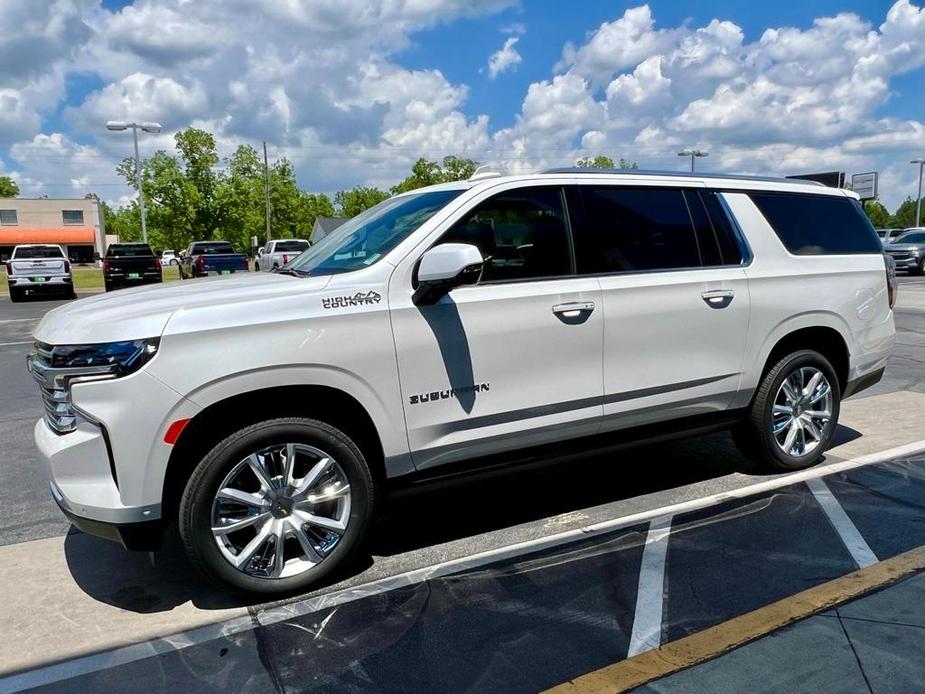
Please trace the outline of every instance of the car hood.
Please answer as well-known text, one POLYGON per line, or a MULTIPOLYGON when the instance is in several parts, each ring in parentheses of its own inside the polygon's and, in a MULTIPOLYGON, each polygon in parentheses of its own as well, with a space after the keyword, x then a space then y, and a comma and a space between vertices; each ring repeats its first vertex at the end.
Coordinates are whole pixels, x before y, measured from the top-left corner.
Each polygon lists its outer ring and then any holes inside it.
POLYGON ((272 300, 276 297, 322 289, 329 283, 330 276, 300 278, 272 273, 242 273, 228 277, 214 277, 120 290, 77 300, 48 312, 34 331, 35 339, 50 344, 86 344, 138 339, 161 335, 170 317, 177 311, 215 306, 227 307, 239 303, 272 300))

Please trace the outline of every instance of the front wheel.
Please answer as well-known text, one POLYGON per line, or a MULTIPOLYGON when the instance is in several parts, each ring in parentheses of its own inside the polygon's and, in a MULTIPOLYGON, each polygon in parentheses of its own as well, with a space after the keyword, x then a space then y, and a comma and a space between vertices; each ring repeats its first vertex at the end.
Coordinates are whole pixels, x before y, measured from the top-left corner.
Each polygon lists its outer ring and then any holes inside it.
POLYGON ((913 267, 910 272, 915 275, 921 275, 925 274, 925 256, 918 263, 918 264, 913 267))
POLYGON ((837 425, 840 406, 840 386, 832 366, 824 356, 812 350, 802 350, 786 356, 778 361, 765 375, 751 404, 747 419, 733 432, 736 443, 742 452, 766 468, 778 471, 788 471, 806 468, 817 462, 831 442, 837 425))
POLYGON ((179 516, 180 533, 191 560, 210 580, 227 589, 267 594, 303 590, 323 578, 356 553, 365 536, 373 508, 374 494, 372 476, 361 451, 344 433, 324 423, 306 418, 282 418, 257 423, 227 437, 202 459, 187 484, 181 500, 179 516))
POLYGON ((169 265, 172 266, 176 266, 178 265, 178 261, 176 259, 172 259, 169 261, 169 265))

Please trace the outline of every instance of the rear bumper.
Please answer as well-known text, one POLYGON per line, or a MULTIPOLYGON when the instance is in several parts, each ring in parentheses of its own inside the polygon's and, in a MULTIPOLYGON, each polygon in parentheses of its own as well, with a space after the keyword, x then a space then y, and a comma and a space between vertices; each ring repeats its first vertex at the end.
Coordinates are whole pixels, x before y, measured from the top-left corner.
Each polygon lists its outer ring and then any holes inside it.
POLYGON ((63 275, 61 276, 52 276, 41 282, 35 282, 29 277, 8 277, 8 287, 37 291, 54 291, 69 290, 73 287, 71 275, 63 275))

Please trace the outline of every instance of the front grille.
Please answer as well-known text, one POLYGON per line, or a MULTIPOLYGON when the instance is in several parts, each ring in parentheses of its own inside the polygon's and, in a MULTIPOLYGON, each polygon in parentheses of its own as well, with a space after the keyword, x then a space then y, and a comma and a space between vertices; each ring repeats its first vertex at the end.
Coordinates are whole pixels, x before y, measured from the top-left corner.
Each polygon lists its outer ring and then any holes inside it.
POLYGON ((59 434, 70 433, 76 429, 77 413, 71 401, 71 382, 76 378, 110 377, 112 371, 111 367, 90 366, 78 367, 58 367, 54 365, 54 347, 40 342, 35 342, 35 351, 27 357, 27 366, 34 379, 38 383, 45 411, 44 420, 53 431, 59 434))
POLYGON ((900 260, 912 258, 912 253, 907 251, 887 251, 888 255, 889 255, 895 259, 900 259, 900 260))
POLYGON ((52 360, 52 351, 50 347, 40 343, 35 343, 36 350, 29 358, 28 362, 29 370, 39 386, 45 411, 44 420, 49 427, 58 434, 68 433, 76 429, 76 414, 73 409, 70 399, 70 390, 66 380, 56 376, 51 366, 52 360))

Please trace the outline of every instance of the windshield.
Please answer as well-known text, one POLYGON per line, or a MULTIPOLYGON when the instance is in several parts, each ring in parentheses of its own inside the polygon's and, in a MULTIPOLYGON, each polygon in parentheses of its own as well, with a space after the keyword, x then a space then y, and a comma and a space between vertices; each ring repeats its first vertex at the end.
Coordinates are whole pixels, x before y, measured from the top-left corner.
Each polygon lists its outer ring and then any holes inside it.
POLYGON ((911 230, 903 233, 894 239, 894 243, 922 243, 925 239, 925 231, 915 230, 911 230))
POLYGON ((58 246, 29 246, 25 247, 16 247, 13 258, 17 260, 24 259, 55 258, 62 258, 63 254, 58 246))
POLYGON ((418 228, 449 202, 462 193, 464 189, 429 192, 387 199, 346 222, 329 235, 300 255, 287 267, 299 274, 326 275, 353 271, 372 265, 418 228))

